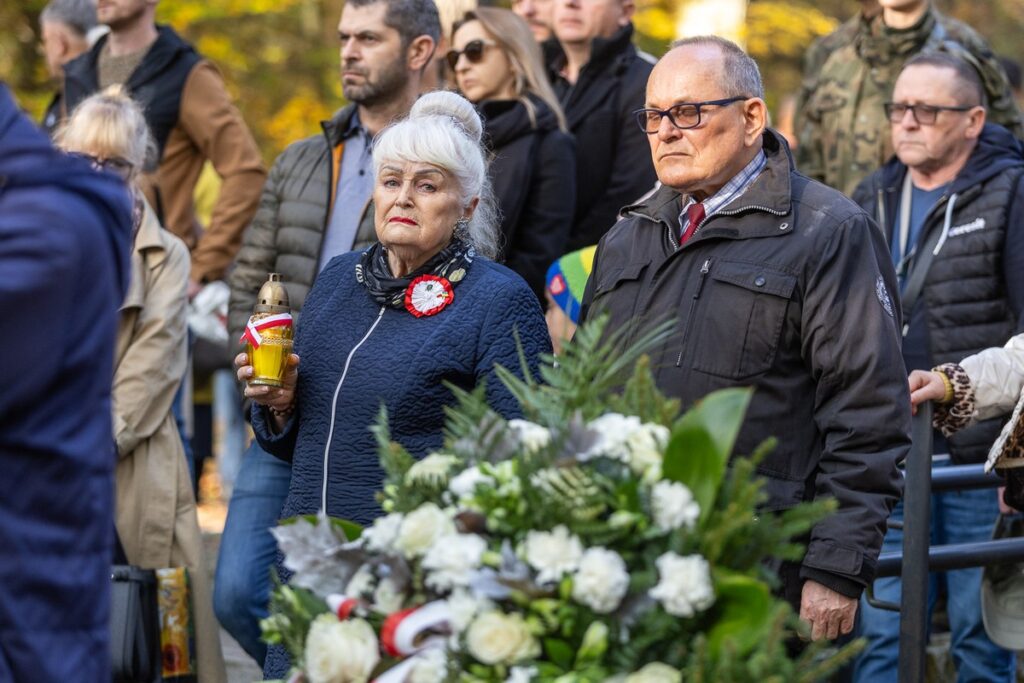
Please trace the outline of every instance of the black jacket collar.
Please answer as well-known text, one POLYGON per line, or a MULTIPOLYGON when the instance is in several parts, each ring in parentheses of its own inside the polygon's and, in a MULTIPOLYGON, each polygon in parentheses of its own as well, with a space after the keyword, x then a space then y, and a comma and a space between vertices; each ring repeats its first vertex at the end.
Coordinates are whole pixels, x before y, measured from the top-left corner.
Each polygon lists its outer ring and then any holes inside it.
MULTIPOLYGON (((195 53, 194 48, 182 39, 171 27, 164 25, 157 25, 158 37, 146 53, 142 61, 125 84, 129 91, 158 78, 181 54, 195 53)), ((68 79, 77 81, 84 87, 86 92, 93 92, 98 89, 98 59, 110 36, 104 35, 88 52, 65 65, 65 74, 68 79)))

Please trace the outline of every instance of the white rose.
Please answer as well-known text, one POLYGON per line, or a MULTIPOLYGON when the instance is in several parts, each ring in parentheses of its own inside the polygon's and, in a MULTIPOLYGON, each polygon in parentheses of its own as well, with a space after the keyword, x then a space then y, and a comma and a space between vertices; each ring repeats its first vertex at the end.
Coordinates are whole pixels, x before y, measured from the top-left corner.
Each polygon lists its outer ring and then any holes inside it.
POLYGON ((538 670, 534 667, 511 667, 508 678, 506 679, 505 683, 528 683, 537 676, 538 670))
POLYGON ((715 598, 708 561, 699 555, 680 556, 672 551, 659 557, 656 562, 660 579, 659 584, 649 591, 650 596, 661 603, 665 610, 670 614, 681 617, 692 617, 696 612, 705 610, 714 603, 715 598))
POLYGON ((375 519, 373 525, 363 531, 361 538, 368 550, 372 552, 386 553, 392 550, 402 522, 404 518, 402 514, 392 513, 375 519))
POLYGON ((632 432, 627 440, 627 445, 630 455, 629 463, 632 470, 638 474, 644 474, 656 466, 660 469, 663 459, 663 454, 669 440, 670 432, 666 427, 653 423, 644 423, 641 428, 632 432))
POLYGON ((447 481, 450 469, 458 463, 459 459, 452 455, 433 453, 414 463, 405 474, 405 484, 428 483, 441 483, 447 481))
POLYGON ((469 586, 474 570, 478 569, 487 546, 483 538, 474 534, 454 534, 441 539, 429 549, 423 559, 422 566, 426 571, 425 584, 430 588, 443 592, 457 586, 469 586))
POLYGON ((572 535, 565 526, 560 525, 550 532, 529 531, 523 546, 523 555, 527 562, 538 572, 537 581, 541 584, 559 581, 563 575, 576 570, 583 552, 582 545, 578 537, 572 535))
POLYGON ((441 683, 447 679, 447 657, 445 651, 441 649, 433 648, 424 651, 416 655, 416 662, 408 678, 406 683, 441 683))
POLYGON ((674 668, 665 664, 658 662, 653 662, 643 667, 638 671, 626 677, 625 683, 681 683, 682 679, 681 672, 674 668))
POLYGON ((534 453, 546 447, 550 441, 551 435, 549 430, 537 424, 521 419, 513 419, 508 422, 509 427, 515 435, 519 443, 527 453, 534 453))
POLYGON ((356 572, 349 581, 345 589, 345 595, 351 598, 359 599, 373 591, 376 583, 376 578, 371 567, 363 564, 356 572))
POLYGON ((455 533, 454 523, 447 513, 432 503, 425 503, 409 514, 402 521, 394 546, 408 558, 423 556, 441 537, 455 533))
POLYGON ((398 591, 396 583, 390 579, 386 579, 379 582, 373 596, 373 604, 376 611, 383 614, 391 614, 402 609, 405 599, 405 595, 398 591))
POLYGON ((494 486, 495 482, 493 478, 482 473, 479 467, 474 466, 464 470, 449 481, 449 491, 458 499, 464 499, 472 497, 475 494, 477 486, 481 484, 489 486, 494 486))
POLYGON ((469 591, 462 589, 455 589, 446 601, 451 615, 450 624, 455 633, 460 633, 465 630, 475 617, 481 612, 493 609, 493 603, 485 599, 479 599, 469 591))
POLYGON ((643 428, 639 418, 635 416, 626 416, 616 413, 609 413, 596 418, 587 425, 588 429, 597 433, 597 440, 586 452, 578 454, 577 458, 581 461, 586 461, 599 456, 603 456, 629 463, 630 457, 628 442, 633 433, 643 428))
POLYGON ((689 488, 679 482, 665 481, 660 481, 653 486, 651 498, 652 511, 655 526, 662 531, 671 531, 684 527, 692 529, 700 516, 700 507, 694 500, 692 493, 689 488))
POLYGON ((596 613, 607 614, 617 609, 628 590, 630 577, 623 559, 617 552, 600 547, 596 547, 586 550, 579 563, 579 567, 573 578, 572 597, 578 602, 589 607, 596 613))
POLYGON ((314 620, 306 637, 305 652, 306 673, 310 683, 361 683, 368 680, 379 661, 379 645, 372 627, 364 620, 339 621, 333 614, 321 614, 314 620))
POLYGON ((534 658, 540 655, 540 645, 529 631, 525 622, 520 614, 504 614, 498 611, 489 611, 477 617, 470 626, 467 632, 466 641, 470 654, 480 662, 490 665, 502 663, 510 664, 534 658))

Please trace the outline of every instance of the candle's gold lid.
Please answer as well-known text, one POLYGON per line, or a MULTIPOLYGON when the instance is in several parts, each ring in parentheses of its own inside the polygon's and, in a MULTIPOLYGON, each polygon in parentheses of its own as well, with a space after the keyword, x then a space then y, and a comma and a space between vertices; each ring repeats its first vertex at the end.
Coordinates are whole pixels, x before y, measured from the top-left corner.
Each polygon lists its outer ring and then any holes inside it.
POLYGON ((276 273, 270 273, 267 280, 262 286, 259 292, 257 302, 255 309, 255 313, 283 313, 290 312, 290 306, 288 294, 281 280, 280 274, 276 273))

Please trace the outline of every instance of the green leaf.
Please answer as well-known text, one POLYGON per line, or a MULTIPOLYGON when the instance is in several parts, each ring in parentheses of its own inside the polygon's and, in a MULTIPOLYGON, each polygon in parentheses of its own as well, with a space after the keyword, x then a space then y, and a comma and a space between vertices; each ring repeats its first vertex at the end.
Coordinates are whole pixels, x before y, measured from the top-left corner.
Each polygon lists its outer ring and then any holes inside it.
POLYGON ((545 651, 552 662, 564 671, 572 669, 575 654, 573 648, 565 641, 553 638, 546 638, 543 642, 545 651))
POLYGON ((333 526, 343 532, 348 541, 354 541, 361 537, 363 530, 363 526, 355 522, 349 520, 331 517, 330 519, 333 526))
POLYGON ((752 394, 752 389, 738 388, 714 392, 699 402, 677 422, 668 446, 663 464, 663 476, 667 479, 685 484, 692 492, 701 509, 701 519, 705 520, 713 508, 717 493, 722 481, 730 455, 752 394))
POLYGON ((773 603, 768 586, 762 582, 750 577, 737 574, 721 572, 716 577, 716 603, 715 608, 721 616, 708 633, 708 643, 712 657, 717 658, 722 652, 726 642, 730 643, 729 651, 739 656, 743 656, 755 647, 765 635, 772 623, 773 603))

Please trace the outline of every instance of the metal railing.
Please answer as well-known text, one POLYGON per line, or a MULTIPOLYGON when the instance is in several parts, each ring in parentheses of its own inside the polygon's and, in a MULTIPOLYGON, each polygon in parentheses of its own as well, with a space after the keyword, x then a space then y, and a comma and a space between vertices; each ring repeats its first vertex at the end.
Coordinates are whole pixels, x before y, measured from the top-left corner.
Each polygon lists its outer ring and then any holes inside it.
POLYGON ((876 600, 869 590, 868 603, 883 609, 897 610, 901 613, 898 670, 899 683, 923 683, 925 679, 928 630, 928 575, 930 571, 945 571, 1024 561, 1024 537, 930 547, 930 527, 931 493, 938 492, 999 487, 1002 481, 996 474, 985 474, 982 465, 955 466, 932 469, 932 412, 930 404, 922 404, 913 422, 913 445, 905 466, 903 541, 902 551, 881 553, 877 568, 877 578, 901 576, 901 605, 876 600))

